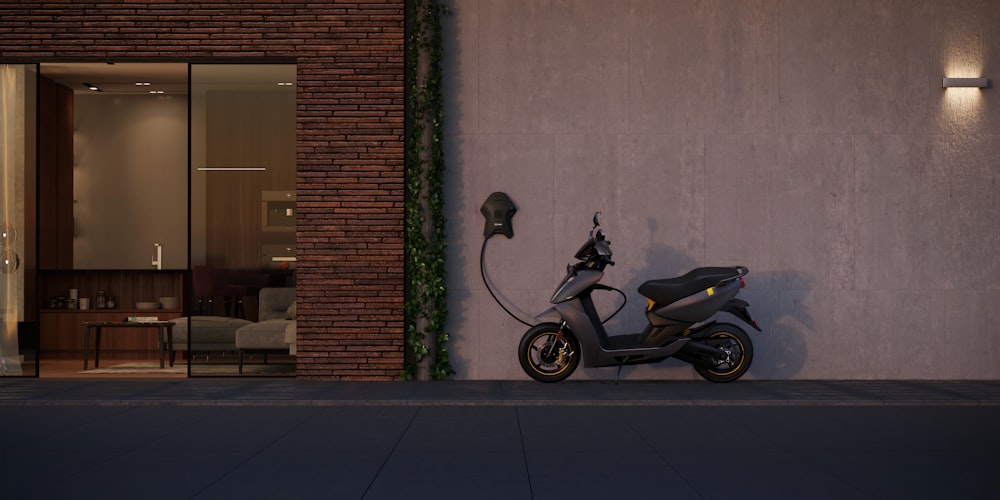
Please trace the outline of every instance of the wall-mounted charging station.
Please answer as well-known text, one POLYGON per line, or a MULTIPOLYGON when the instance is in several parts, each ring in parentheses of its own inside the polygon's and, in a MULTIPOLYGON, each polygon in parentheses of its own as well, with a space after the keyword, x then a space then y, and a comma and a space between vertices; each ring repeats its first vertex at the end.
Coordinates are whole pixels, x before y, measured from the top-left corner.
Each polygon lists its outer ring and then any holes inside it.
POLYGON ((484 267, 484 260, 487 241, 495 234, 503 234, 509 239, 513 237, 512 217, 516 213, 517 208, 506 193, 500 192, 494 192, 487 197, 480 210, 485 219, 484 238, 480 256, 480 263, 481 275, 485 286, 498 305, 510 316, 524 325, 533 326, 528 322, 519 318, 500 301, 487 279, 484 267))
POLYGON ((505 192, 493 192, 486 200, 483 204, 480 210, 485 217, 484 238, 488 238, 495 234, 504 234, 508 239, 513 237, 512 218, 517 211, 516 207, 505 192))

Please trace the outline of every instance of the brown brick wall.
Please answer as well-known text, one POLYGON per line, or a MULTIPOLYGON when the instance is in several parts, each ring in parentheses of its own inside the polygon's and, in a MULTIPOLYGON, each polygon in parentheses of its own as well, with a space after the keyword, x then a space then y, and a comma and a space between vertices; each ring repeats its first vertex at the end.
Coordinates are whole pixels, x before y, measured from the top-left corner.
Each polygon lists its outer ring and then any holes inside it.
POLYGON ((390 379, 400 375, 403 356, 403 230, 404 0, 207 2, 159 0, 89 2, 0 0, 0 62, 33 62, 87 60, 186 60, 294 58, 298 66, 298 124, 297 139, 298 187, 298 374, 305 378, 390 379))

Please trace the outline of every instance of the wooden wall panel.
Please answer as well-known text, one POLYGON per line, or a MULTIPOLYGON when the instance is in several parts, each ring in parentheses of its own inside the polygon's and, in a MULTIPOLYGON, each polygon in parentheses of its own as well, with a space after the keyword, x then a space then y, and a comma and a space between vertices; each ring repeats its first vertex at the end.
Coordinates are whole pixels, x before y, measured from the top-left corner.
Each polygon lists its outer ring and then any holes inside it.
POLYGON ((38 212, 39 226, 38 239, 39 257, 38 266, 43 269, 71 269, 73 265, 73 98, 71 90, 44 77, 39 78, 39 97, 38 212))
POLYGON ((265 171, 219 172, 200 172, 196 174, 206 180, 206 226, 208 230, 206 237, 207 264, 214 267, 233 269, 253 269, 261 267, 261 195, 262 191, 285 190, 294 191, 296 182, 295 161, 295 109, 294 94, 280 91, 211 91, 206 94, 207 167, 263 167, 265 171))

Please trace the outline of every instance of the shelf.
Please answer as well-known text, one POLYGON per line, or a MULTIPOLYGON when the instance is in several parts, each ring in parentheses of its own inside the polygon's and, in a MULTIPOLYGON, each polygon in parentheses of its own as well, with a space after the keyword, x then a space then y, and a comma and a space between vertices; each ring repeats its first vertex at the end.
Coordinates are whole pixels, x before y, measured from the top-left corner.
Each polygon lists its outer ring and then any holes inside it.
MULTIPOLYGON (((44 306, 49 298, 65 296, 70 289, 78 289, 79 297, 88 297, 92 300, 90 309, 60 309, 40 308, 39 315, 40 348, 47 355, 54 358, 80 356, 83 346, 83 322, 121 321, 130 316, 155 316, 161 320, 172 320, 183 316, 185 271, 147 270, 61 270, 57 271, 44 271, 39 274, 39 288, 44 306), (183 307, 167 309, 138 309, 134 307, 118 307, 111 309, 98 309, 94 307, 97 291, 104 291, 109 296, 115 296, 118 305, 133 305, 139 302, 158 302, 159 297, 177 297, 183 307)), ((158 352, 158 346, 155 337, 147 335, 113 335, 102 341, 102 356, 106 351, 109 357, 119 353, 130 355, 158 352)))

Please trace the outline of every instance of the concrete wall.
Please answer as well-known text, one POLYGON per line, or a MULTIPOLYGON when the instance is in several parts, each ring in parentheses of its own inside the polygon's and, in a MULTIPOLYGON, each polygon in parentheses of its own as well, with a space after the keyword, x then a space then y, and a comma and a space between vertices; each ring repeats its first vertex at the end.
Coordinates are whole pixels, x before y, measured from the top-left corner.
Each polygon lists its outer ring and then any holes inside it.
MULTIPOLYGON (((753 334, 757 355, 749 379, 995 379, 1000 377, 1000 251, 1000 198, 996 192, 1000 153, 1000 89, 941 89, 944 76, 1000 77, 1000 2, 989 0, 762 0, 758 1, 570 0, 451 0, 446 29, 450 330, 458 379, 525 379, 514 354, 525 327, 507 316, 487 293, 480 278, 479 257, 484 222, 478 208, 492 191, 506 191, 518 206, 513 239, 492 237, 486 250, 486 270, 507 305, 524 318, 540 312, 589 228, 591 213, 600 210, 619 264, 606 272, 606 282, 628 291, 629 305, 609 331, 641 330, 643 301, 635 290, 646 279, 680 274, 695 266, 745 264, 751 269, 745 294, 765 332, 753 334)), ((686 364, 671 362, 625 369, 625 379, 683 379, 697 377, 686 364)), ((573 378, 612 378, 614 368, 580 370, 573 378)))

